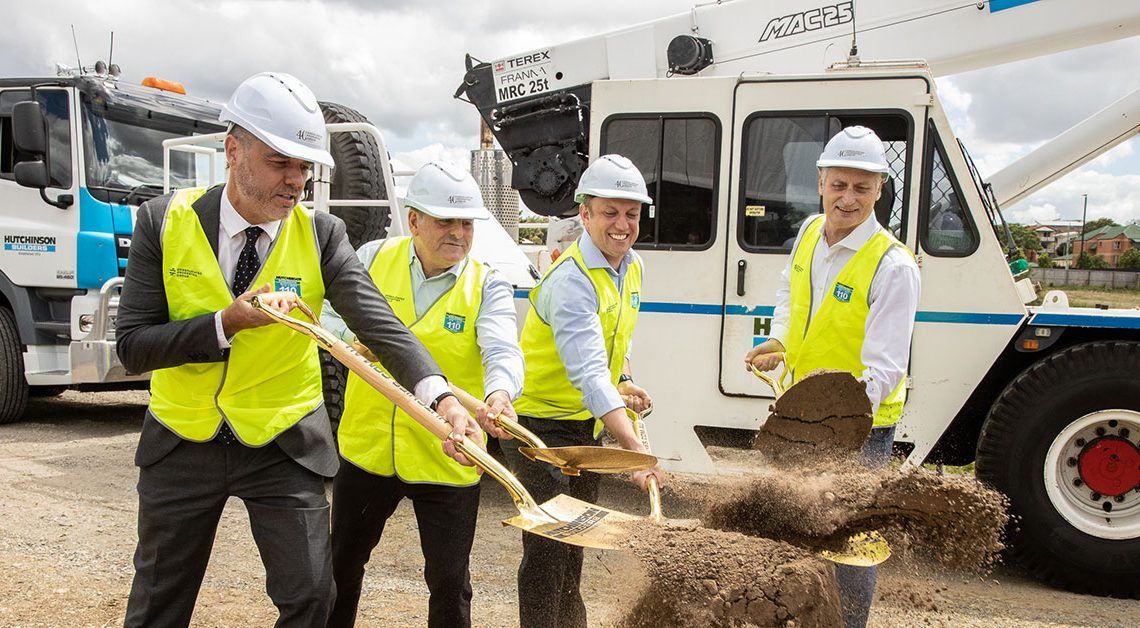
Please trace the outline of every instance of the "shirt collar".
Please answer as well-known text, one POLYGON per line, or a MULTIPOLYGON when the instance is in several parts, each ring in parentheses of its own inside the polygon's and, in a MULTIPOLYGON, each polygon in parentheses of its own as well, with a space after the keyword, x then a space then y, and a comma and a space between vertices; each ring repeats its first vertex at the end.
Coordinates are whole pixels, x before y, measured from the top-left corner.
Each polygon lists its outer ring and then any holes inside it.
POLYGON ((632 250, 628 251, 623 257, 619 265, 619 269, 615 271, 610 263, 605 256, 592 240, 588 232, 584 231, 578 240, 578 244, 584 261, 589 269, 604 268, 616 273, 620 273, 626 266, 632 262, 633 256, 632 250))
MULTIPOLYGON (((219 218, 221 231, 219 241, 225 241, 235 236, 251 226, 255 226, 240 215, 230 201, 226 191, 228 186, 224 186, 221 191, 220 212, 219 218)), ((283 221, 278 220, 256 225, 262 228, 269 236, 272 242, 277 236, 283 221)))
MULTIPOLYGON (((865 244, 877 233, 879 226, 876 217, 872 214, 844 238, 835 244, 827 248, 841 247, 853 250, 858 250, 865 244)), ((821 242, 827 245, 824 229, 826 221, 826 219, 820 223, 821 242)))
POLYGON ((467 256, 462 260, 435 277, 427 278, 423 270, 422 263, 415 252, 414 239, 409 247, 409 265, 413 268, 417 268, 424 277, 429 281, 437 277, 441 277, 447 274, 451 274, 457 279, 463 271, 467 262, 467 256))

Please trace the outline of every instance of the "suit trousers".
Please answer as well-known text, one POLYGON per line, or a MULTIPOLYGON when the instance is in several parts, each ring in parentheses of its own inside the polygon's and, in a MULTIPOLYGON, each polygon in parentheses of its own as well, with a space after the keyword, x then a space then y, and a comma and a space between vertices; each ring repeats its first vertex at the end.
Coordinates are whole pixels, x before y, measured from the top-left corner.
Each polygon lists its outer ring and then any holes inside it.
MULTIPOLYGON (((866 626, 874 596, 877 578, 877 566, 863 567, 835 564, 836 581, 839 589, 842 613, 845 628, 861 628, 866 626)), ((864 445, 862 453, 864 464, 870 468, 879 468, 889 463, 895 432, 895 426, 891 426, 873 428, 864 445)))
POLYGON ((338 595, 328 623, 330 627, 354 626, 366 564, 381 538, 386 522, 405 496, 412 501, 419 531, 421 549, 425 560, 424 578, 429 590, 428 626, 432 628, 467 628, 471 626, 470 607, 473 594, 469 574, 469 557, 475 534, 481 486, 458 486, 407 483, 398 478, 372 474, 343 459, 333 484, 332 515, 332 565, 338 595))
POLYGON ((329 552, 329 510, 322 477, 296 463, 272 442, 260 448, 185 441, 157 461, 140 468, 138 530, 139 539, 134 558, 135 572, 126 612, 125 626, 167 627, 188 625, 212 550, 217 526, 228 497, 242 498, 248 512, 252 534, 266 570, 266 590, 279 612, 276 627, 323 627, 335 595, 329 552))
MULTIPOLYGON (((586 628, 586 606, 579 592, 583 560, 583 548, 551 540, 544 537, 524 532, 522 536, 523 556, 518 572, 519 617, 521 628, 586 628)), ((530 460, 518 452, 518 440, 500 440, 502 450, 512 471, 539 504, 562 493, 592 503, 597 501, 600 475, 584 471, 579 477, 567 476, 551 465, 530 460)), ((550 447, 589 445, 599 445, 601 440, 593 437, 594 420, 553 420, 519 416, 519 422, 538 436, 550 447)))

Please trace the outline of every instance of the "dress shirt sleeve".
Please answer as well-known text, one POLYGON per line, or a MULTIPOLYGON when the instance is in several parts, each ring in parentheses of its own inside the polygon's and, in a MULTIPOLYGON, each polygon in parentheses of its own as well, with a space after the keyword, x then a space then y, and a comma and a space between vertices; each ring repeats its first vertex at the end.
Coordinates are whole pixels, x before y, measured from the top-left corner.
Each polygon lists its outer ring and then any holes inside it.
POLYGON ((491 271, 485 280, 480 308, 476 321, 476 335, 484 369, 484 391, 486 395, 499 390, 506 391, 511 400, 517 399, 522 389, 524 373, 524 361, 519 339, 512 285, 498 272, 491 271))
POLYGON ((776 300, 773 317, 770 329, 769 337, 778 341, 786 347, 790 321, 790 274, 794 256, 806 230, 813 221, 813 217, 809 216, 801 226, 784 268, 781 273, 775 299, 776 300))
MULTIPOLYGON (((322 326, 345 342, 351 343, 356 337, 355 333, 350 329, 330 301, 326 299, 322 307, 320 322, 322 326)), ((367 270, 370 267, 384 240, 376 240, 363 244, 357 251, 357 256, 367 270)))
POLYGON ((860 378, 865 384, 874 412, 904 378, 908 369, 912 335, 920 291, 919 269, 907 252, 896 247, 887 253, 882 265, 872 282, 870 310, 867 317, 861 359, 866 368, 860 378))
POLYGON ((582 393, 584 406, 595 418, 624 405, 616 388, 611 382, 604 342, 597 313, 598 303, 597 296, 589 280, 573 261, 563 264, 546 278, 535 304, 535 312, 551 326, 557 351, 573 386, 582 393))
POLYGON ((218 348, 222 350, 227 349, 231 347, 231 339, 225 336, 221 315, 222 311, 217 311, 214 316, 215 328, 215 335, 217 340, 218 348))

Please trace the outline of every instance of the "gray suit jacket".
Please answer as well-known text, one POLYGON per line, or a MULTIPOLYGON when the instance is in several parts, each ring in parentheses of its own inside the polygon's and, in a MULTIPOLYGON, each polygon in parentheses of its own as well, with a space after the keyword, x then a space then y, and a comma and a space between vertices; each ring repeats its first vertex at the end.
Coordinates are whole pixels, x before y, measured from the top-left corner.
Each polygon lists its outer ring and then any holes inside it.
MULTIPOLYGON (((117 353, 128 371, 138 373, 190 363, 222 362, 228 359, 228 350, 219 350, 213 313, 171 322, 162 276, 162 225, 170 194, 144 203, 137 214, 117 322, 117 353)), ((352 249, 341 220, 324 212, 315 214, 316 237, 320 251, 320 265, 326 296, 356 334, 403 386, 409 389, 426 376, 442 374, 439 368, 418 339, 396 317, 352 249)), ((326 478, 335 474, 339 461, 327 413, 323 404, 274 440, 295 461, 326 478)), ((148 408, 134 462, 141 467, 158 461, 181 443, 181 438, 157 421, 148 408)), ((215 257, 218 249, 221 185, 208 190, 193 205, 215 257)))

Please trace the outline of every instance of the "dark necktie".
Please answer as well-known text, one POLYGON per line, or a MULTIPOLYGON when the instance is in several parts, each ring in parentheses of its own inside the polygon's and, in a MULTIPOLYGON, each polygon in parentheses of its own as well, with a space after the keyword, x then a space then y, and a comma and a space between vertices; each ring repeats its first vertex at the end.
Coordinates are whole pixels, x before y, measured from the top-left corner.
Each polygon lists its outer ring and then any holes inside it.
POLYGON ((263 232, 262 228, 255 226, 245 228, 246 242, 240 254, 235 268, 233 280, 233 293, 236 297, 246 291, 255 277, 260 265, 260 261, 257 251, 256 245, 260 236, 263 232))
MULTIPOLYGON (((235 268, 232 288, 233 294, 237 296, 245 292, 254 278, 260 266, 260 261, 256 246, 259 238, 263 231, 260 227, 252 226, 245 229, 246 241, 240 254, 235 268)), ((237 439, 229 425, 223 420, 214 441, 224 445, 230 445, 236 443, 237 439)))

